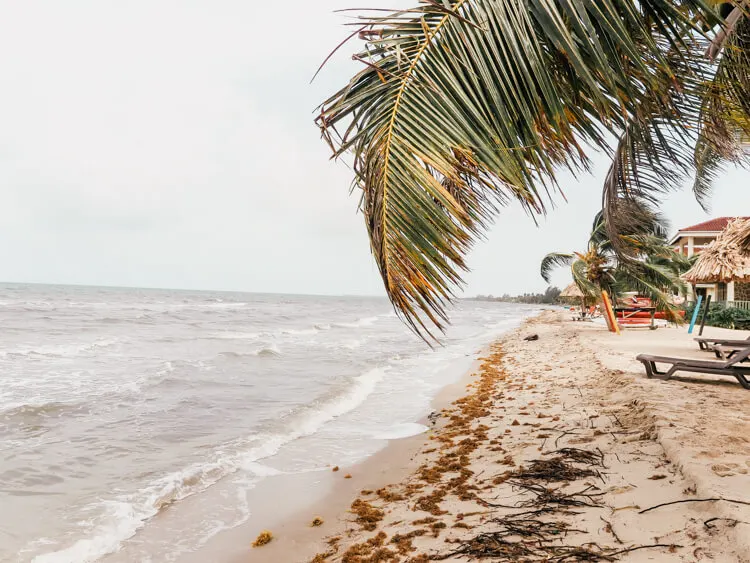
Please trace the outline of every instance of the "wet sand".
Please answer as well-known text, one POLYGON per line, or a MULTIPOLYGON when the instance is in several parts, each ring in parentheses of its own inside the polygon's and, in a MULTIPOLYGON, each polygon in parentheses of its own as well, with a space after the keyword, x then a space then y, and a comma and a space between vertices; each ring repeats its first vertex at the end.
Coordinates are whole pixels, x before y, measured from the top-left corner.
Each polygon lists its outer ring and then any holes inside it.
MULTIPOLYGON (((626 331, 618 338, 596 324, 571 322, 563 313, 545 312, 494 344, 467 380, 443 393, 444 408, 429 434, 391 442, 387 448, 359 465, 328 473, 329 491, 290 518, 260 526, 259 522, 234 530, 225 559, 234 562, 393 562, 459 561, 485 556, 497 561, 750 561, 750 503, 750 452, 750 394, 733 381, 700 376, 661 381, 647 379, 634 355, 644 352, 704 357, 683 328, 626 331), (266 527, 275 537, 266 547, 250 548, 255 536, 266 527), (536 342, 522 340, 531 333, 540 336, 536 342), (318 528, 310 525, 316 516, 324 521, 318 528)), ((707 328, 705 334, 720 334, 722 330, 707 328)), ((288 495, 305 494, 296 489, 288 495)))
MULTIPOLYGON (((352 501, 362 490, 377 489, 386 484, 406 479, 417 467, 416 458, 429 435, 422 434, 389 441, 386 447, 359 463, 349 466, 341 465, 336 472, 332 466, 325 471, 297 474, 285 474, 269 477, 265 487, 253 497, 253 506, 266 506, 268 510, 254 510, 246 523, 217 535, 201 549, 191 554, 180 556, 180 563, 202 563, 209 561, 276 563, 310 560, 310 551, 322 547, 333 528, 345 529, 351 516, 348 511, 352 501), (264 530, 272 531, 274 540, 262 548, 252 548, 253 541, 264 530), (321 518, 324 524, 318 527, 310 525, 315 518, 321 518)), ((442 389, 431 403, 435 412, 447 407, 455 400, 465 395, 478 362, 474 362, 471 368, 457 382, 442 389)), ((432 428, 432 421, 426 417, 418 422, 432 428)))

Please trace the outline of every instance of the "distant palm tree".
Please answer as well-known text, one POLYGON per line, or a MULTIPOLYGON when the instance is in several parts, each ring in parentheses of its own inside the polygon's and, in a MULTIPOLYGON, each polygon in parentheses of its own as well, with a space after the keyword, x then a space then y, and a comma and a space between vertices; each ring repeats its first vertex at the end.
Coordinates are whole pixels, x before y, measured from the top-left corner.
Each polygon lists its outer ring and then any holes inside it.
POLYGON ((603 289, 615 297, 626 291, 635 291, 651 300, 658 309, 666 311, 675 320, 679 319, 672 297, 675 293, 684 292, 685 286, 680 277, 690 266, 689 260, 676 252, 669 246, 665 237, 666 227, 656 215, 651 221, 634 225, 628 232, 617 235, 620 241, 616 246, 610 237, 603 211, 596 215, 586 251, 570 253, 551 253, 545 256, 541 263, 541 275, 549 284, 551 271, 558 266, 569 266, 574 281, 588 299, 598 299, 603 289), (620 252, 615 251, 619 245, 620 252))
POLYGON ((750 18, 743 17, 749 0, 713 6, 701 0, 420 0, 416 8, 395 12, 376 10, 351 23, 366 47, 353 57, 364 65, 348 84, 322 104, 317 122, 336 156, 350 154, 372 249, 390 300, 412 328, 423 335, 447 322, 445 308, 466 269, 465 255, 502 207, 515 200, 531 215, 543 214, 552 194, 561 190, 556 177, 561 168, 577 173, 589 167, 589 151, 601 148, 613 157, 604 188, 604 214, 616 254, 623 251, 616 234, 632 224, 628 201, 656 205, 663 194, 689 175, 696 174, 695 193, 703 203, 722 161, 741 158, 739 137, 750 132, 750 18))

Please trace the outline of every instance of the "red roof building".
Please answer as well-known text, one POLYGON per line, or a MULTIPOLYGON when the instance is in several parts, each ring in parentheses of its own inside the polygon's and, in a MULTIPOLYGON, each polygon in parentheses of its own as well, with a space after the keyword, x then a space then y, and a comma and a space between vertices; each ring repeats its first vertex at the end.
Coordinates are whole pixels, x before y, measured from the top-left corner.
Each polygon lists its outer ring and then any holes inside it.
POLYGON ((696 233, 721 232, 728 224, 728 223, 737 218, 748 219, 749 217, 718 217, 686 228, 680 229, 679 233, 696 233))
POLYGON ((750 217, 717 217, 701 223, 680 229, 671 240, 671 244, 675 245, 675 250, 688 256, 692 256, 699 252, 714 240, 732 220, 739 218, 745 219, 749 219, 750 217))
MULTIPOLYGON (((698 254, 717 238, 730 222, 738 218, 745 219, 750 219, 750 217, 717 217, 701 223, 680 229, 670 241, 676 251, 688 257, 698 254)), ((733 302, 737 299, 747 299, 750 289, 745 287, 750 284, 739 284, 738 288, 733 281, 729 283, 697 284, 693 295, 692 288, 688 297, 693 298, 698 295, 711 296, 713 301, 728 301, 733 302)))

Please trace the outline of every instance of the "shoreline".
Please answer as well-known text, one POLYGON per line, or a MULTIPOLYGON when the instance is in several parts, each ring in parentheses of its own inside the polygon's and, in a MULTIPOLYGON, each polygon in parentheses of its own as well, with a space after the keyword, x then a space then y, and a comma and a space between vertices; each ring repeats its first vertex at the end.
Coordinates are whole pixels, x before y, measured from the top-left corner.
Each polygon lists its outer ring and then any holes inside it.
MULTIPOLYGON (((429 444, 429 437, 433 431, 433 424, 426 415, 416 422, 428 426, 428 431, 404 438, 389 440, 385 447, 363 460, 350 466, 341 466, 338 471, 327 472, 322 478, 330 481, 327 492, 294 514, 269 523, 274 540, 262 549, 248 549, 251 543, 263 529, 252 530, 243 525, 246 540, 244 549, 227 559, 227 563, 307 562, 317 551, 327 549, 327 539, 334 530, 345 531, 351 523, 351 515, 348 510, 353 499, 363 490, 377 490, 405 478, 418 468, 414 458, 423 447, 429 444), (314 518, 322 518, 323 524, 315 527, 311 525, 314 518), (345 475, 352 475, 348 480, 345 475)), ((448 407, 452 402, 464 396, 472 382, 474 373, 480 362, 477 358, 458 380, 442 388, 431 402, 432 413, 437 413, 448 407)), ((481 357, 489 350, 491 344, 486 344, 476 356, 481 357)))
POLYGON ((249 548, 259 530, 245 527, 241 546, 225 561, 299 563, 391 561, 417 563, 435 560, 459 561, 459 555, 490 553, 479 537, 503 538, 505 552, 494 552, 495 561, 539 560, 552 554, 572 560, 681 561, 750 561, 750 507, 739 503, 698 501, 715 497, 750 502, 750 432, 750 409, 742 389, 734 383, 696 380, 647 381, 634 358, 636 350, 684 356, 692 340, 679 329, 660 329, 656 334, 630 330, 617 340, 595 324, 567 322, 563 313, 547 311, 529 319, 491 345, 481 365, 436 396, 435 409, 446 409, 432 432, 390 442, 384 449, 360 463, 333 474, 331 491, 291 517, 269 528, 276 538, 268 546, 249 548), (712 426, 713 450, 703 437, 699 423, 707 424, 717 408, 723 408, 736 425, 712 426), (522 506, 538 511, 533 530, 522 528, 516 518, 522 506), (540 506, 541 491, 567 495, 575 501, 576 510, 549 498, 540 506), (539 342, 523 342, 523 334, 539 333, 539 342), (538 534, 534 542, 523 541, 523 533, 538 534), (325 522, 317 528, 309 525, 318 515, 325 522), (661 503, 675 503, 648 510, 661 503))
MULTIPOLYGON (((352 499, 363 489, 378 489, 390 482, 406 477, 416 468, 411 461, 423 446, 433 428, 427 413, 415 422, 427 428, 424 432, 407 437, 388 439, 383 447, 361 460, 350 465, 341 464, 338 471, 332 471, 332 466, 323 470, 304 473, 285 473, 265 477, 261 487, 253 491, 252 506, 273 508, 268 510, 253 510, 245 522, 222 530, 194 551, 181 553, 178 560, 182 563, 202 563, 208 560, 235 563, 251 561, 259 563, 305 561, 310 550, 325 547, 325 539, 334 527, 345 529, 348 518, 348 509, 352 499), (251 547, 260 532, 270 530, 275 538, 262 549, 251 547), (324 523, 318 527, 310 526, 314 518, 321 518, 324 523)), ((468 353, 460 369, 455 370, 454 380, 440 388, 430 402, 428 413, 438 411, 463 396, 482 355, 487 351, 492 341, 488 341, 468 353)), ((122 560, 120 555, 114 554, 105 560, 115 563, 122 560)), ((520 318, 517 325, 498 337, 517 330, 525 320, 520 318)), ((192 512, 201 507, 193 506, 192 512)))

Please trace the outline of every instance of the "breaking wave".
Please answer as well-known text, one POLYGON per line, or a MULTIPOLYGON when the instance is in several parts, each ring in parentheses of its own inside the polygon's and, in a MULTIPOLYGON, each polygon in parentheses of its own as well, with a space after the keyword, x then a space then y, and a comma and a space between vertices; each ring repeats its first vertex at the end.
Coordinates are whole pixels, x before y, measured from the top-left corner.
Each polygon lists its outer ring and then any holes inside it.
POLYGON ((85 415, 89 410, 88 406, 84 403, 53 402, 38 404, 24 404, 9 408, 0 412, 0 424, 5 423, 10 423, 31 424, 36 423, 43 419, 52 418, 56 418, 67 415, 85 415))
POLYGON ((0 357, 46 356, 72 358, 80 355, 83 353, 93 351, 102 348, 110 347, 123 341, 117 338, 103 338, 90 343, 43 346, 36 348, 19 348, 14 350, 0 351, 0 357))
POLYGON ((90 563, 119 549, 123 541, 131 537, 151 519, 168 506, 207 489, 223 478, 242 470, 250 473, 257 479, 274 474, 273 470, 259 464, 260 460, 273 456, 286 444, 299 438, 313 434, 325 424, 354 409, 365 401, 385 375, 388 368, 376 368, 352 379, 346 388, 298 409, 280 421, 284 429, 271 433, 255 436, 250 447, 229 454, 216 451, 210 461, 193 465, 153 481, 146 487, 137 492, 99 503, 91 508, 105 508, 105 514, 89 537, 79 540, 66 548, 34 557, 33 563, 90 563))
POLYGON ((363 327, 370 326, 378 321, 382 317, 378 316, 372 316, 370 317, 364 317, 352 322, 341 322, 333 323, 333 326, 341 328, 359 328, 363 327))
POLYGON ((238 352, 230 351, 222 352, 218 355, 225 358, 232 358, 237 359, 249 357, 273 357, 282 355, 281 351, 277 346, 272 344, 272 345, 263 346, 250 352, 238 352))

